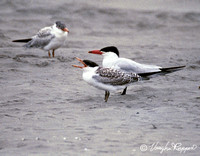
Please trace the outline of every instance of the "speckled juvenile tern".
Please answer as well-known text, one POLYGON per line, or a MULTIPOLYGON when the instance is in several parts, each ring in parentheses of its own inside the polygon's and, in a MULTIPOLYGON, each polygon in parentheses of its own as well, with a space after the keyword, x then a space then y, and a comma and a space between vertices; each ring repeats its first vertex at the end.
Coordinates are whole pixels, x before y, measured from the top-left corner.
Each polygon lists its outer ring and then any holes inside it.
POLYGON ((30 38, 25 39, 13 40, 13 42, 23 42, 27 43, 23 46, 26 48, 39 48, 49 52, 48 53, 49 57, 51 57, 51 55, 50 51, 52 50, 52 55, 54 58, 55 54, 55 50, 59 48, 59 47, 63 45, 66 40, 67 36, 69 32, 69 31, 66 27, 66 25, 59 21, 55 22, 52 26, 48 27, 45 27, 40 30, 36 35, 30 38))
POLYGON ((74 65, 72 66, 75 67, 83 69, 83 72, 82 77, 84 81, 97 88, 105 91, 105 101, 106 103, 108 99, 110 94, 110 91, 114 91, 118 90, 123 89, 132 83, 138 81, 140 77, 140 76, 135 73, 128 73, 115 69, 111 68, 107 68, 99 67, 96 63, 89 60, 82 60, 78 58, 76 58, 77 60, 81 62, 84 66, 80 66, 74 65))
MULTIPOLYGON (((155 74, 160 75, 176 71, 181 69, 186 66, 181 66, 165 68, 155 65, 151 65, 141 64, 134 61, 130 59, 124 58, 120 58, 118 49, 114 46, 108 46, 110 47, 106 47, 99 50, 95 50, 89 51, 89 53, 102 55, 103 57, 102 66, 105 68, 112 68, 124 71, 125 72, 136 73, 141 76, 144 77, 150 77, 155 74)), ((122 95, 125 95, 126 93, 127 88, 126 86, 122 93, 122 95)))

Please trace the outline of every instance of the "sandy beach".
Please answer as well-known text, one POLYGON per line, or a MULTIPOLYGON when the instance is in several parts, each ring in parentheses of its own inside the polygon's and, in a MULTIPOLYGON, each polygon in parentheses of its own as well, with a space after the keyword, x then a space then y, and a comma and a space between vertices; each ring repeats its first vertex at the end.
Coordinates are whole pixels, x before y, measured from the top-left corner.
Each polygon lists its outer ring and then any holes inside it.
POLYGON ((123 1, 117 0, 106 1, 102 0, 96 1, 88 0, 84 1, 72 0, 45 1, 37 0, 1 0, 0 5, 0 132, 0 155, 5 156, 53 156, 57 155, 70 156, 108 156, 113 155, 117 156, 144 155, 152 156, 161 155, 175 156, 179 155, 196 156, 200 154, 200 68, 200 2, 196 0, 187 1, 177 0, 170 0, 166 1, 156 0, 145 1, 127 0, 123 1), (112 92, 107 103, 104 102, 104 91, 96 89, 82 80, 82 70, 71 66, 78 63, 75 57, 92 60, 101 65, 102 56, 88 54, 89 50, 99 49, 111 45, 118 47, 121 57, 130 58, 139 63, 152 64, 167 67, 185 65, 185 69, 166 75, 153 78, 147 81, 139 81, 130 86, 127 91, 127 95, 122 96, 119 92, 112 92), (55 51, 55 58, 49 58, 48 53, 39 49, 24 49, 20 43, 13 43, 12 39, 27 38, 33 36, 43 27, 52 25, 56 21, 61 21, 65 23, 70 32, 66 44, 55 51))

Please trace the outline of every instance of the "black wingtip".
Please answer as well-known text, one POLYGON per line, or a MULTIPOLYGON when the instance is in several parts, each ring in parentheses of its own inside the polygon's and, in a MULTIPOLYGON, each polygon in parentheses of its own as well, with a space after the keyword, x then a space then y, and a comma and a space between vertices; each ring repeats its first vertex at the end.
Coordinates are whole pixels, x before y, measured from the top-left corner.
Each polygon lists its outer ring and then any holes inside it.
POLYGON ((180 70, 185 67, 187 66, 177 66, 175 67, 161 68, 160 70, 164 72, 171 72, 175 71, 180 70))
POLYGON ((148 78, 153 75, 163 75, 177 71, 182 69, 187 66, 177 66, 175 67, 161 68, 160 70, 162 71, 153 72, 143 73, 139 73, 137 74, 144 78, 148 78))
POLYGON ((21 39, 11 41, 13 42, 19 42, 26 43, 30 41, 31 40, 33 39, 29 38, 27 39, 21 39))

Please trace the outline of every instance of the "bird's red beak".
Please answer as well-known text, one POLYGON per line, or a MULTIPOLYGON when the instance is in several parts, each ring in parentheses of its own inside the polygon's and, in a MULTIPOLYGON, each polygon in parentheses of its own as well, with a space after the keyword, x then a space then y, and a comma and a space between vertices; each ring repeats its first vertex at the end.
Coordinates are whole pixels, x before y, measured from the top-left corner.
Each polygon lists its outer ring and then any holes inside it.
POLYGON ((102 51, 98 50, 91 50, 93 51, 89 51, 88 53, 97 54, 101 55, 104 54, 102 51))
POLYGON ((72 65, 74 67, 83 69, 84 68, 88 66, 80 59, 81 58, 76 57, 77 60, 81 62, 84 66, 72 65))
POLYGON ((69 33, 69 30, 67 28, 65 28, 63 29, 62 30, 69 33))

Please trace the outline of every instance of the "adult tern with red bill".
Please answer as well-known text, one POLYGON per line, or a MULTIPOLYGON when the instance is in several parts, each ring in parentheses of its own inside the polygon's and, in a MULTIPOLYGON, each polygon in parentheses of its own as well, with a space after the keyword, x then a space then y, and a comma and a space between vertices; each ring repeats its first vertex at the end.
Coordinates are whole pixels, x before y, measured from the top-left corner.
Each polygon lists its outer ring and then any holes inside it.
MULTIPOLYGON (((186 66, 180 66, 164 68, 160 66, 155 65, 151 65, 141 64, 134 61, 130 59, 124 58, 119 57, 119 53, 118 49, 114 46, 108 46, 110 47, 106 47, 99 50, 95 50, 89 51, 89 53, 102 55, 103 57, 102 66, 105 68, 112 68, 124 71, 124 72, 135 73, 143 77, 150 77, 153 75, 160 75, 176 71, 181 69, 186 66)), ((127 87, 125 87, 122 93, 122 95, 125 95, 126 93, 127 87)))

